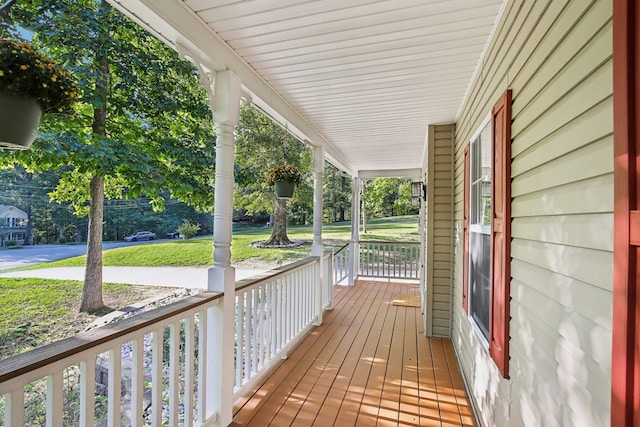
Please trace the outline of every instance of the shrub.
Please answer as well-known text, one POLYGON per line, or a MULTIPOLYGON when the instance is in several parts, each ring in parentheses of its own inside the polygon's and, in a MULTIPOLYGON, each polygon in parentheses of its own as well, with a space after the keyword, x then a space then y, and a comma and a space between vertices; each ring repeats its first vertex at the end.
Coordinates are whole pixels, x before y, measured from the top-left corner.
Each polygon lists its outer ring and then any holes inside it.
POLYGON ((17 241, 15 240, 6 240, 5 245, 6 243, 6 247, 13 247, 17 246, 17 241))
POLYGON ((192 223, 187 219, 185 219, 183 223, 178 228, 178 230, 182 236, 186 239, 189 239, 196 235, 198 231, 199 231, 201 227, 200 224, 194 223, 196 224, 192 223))

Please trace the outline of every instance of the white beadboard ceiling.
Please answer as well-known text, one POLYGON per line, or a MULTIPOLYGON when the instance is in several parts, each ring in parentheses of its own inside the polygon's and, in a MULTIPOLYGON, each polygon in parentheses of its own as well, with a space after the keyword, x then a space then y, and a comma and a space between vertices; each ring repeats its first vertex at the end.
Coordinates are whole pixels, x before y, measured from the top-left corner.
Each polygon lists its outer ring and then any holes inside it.
POLYGON ((229 68, 239 75, 244 89, 255 102, 299 136, 314 145, 324 145, 328 158, 354 175, 366 171, 408 171, 422 168, 428 124, 454 122, 501 9, 504 0, 153 0, 111 0, 113 4, 123 10, 172 46, 185 46, 213 70, 229 68))

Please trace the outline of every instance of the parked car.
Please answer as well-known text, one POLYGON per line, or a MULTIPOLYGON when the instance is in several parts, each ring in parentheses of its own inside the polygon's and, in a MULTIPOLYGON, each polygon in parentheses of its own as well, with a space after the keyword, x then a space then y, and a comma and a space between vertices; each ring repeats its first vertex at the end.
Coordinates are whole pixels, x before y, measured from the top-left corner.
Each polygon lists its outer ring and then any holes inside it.
POLYGON ((157 238, 156 234, 152 232, 146 231, 140 231, 126 236, 125 235, 124 240, 128 242, 134 241, 145 240, 153 240, 157 238))
POLYGON ((176 239, 180 237, 180 232, 176 230, 175 230, 166 234, 166 237, 172 239, 176 239))

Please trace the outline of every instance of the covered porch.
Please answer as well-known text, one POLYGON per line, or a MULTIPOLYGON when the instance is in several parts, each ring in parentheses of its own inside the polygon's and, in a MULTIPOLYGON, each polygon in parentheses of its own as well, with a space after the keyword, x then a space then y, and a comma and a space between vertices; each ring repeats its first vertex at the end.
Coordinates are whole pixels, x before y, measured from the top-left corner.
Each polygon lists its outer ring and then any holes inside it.
POLYGON ((322 0, 108 0, 112 4, 195 64, 208 95, 216 127, 215 259, 208 276, 207 292, 156 312, 0 364, 0 395, 4 395, 5 425, 25 425, 25 388, 34 381, 45 382, 47 424, 92 426, 98 418, 114 426, 138 423, 209 426, 315 423, 320 426, 349 420, 356 424, 457 425, 475 422, 455 368, 459 366, 480 426, 563 425, 590 426, 637 425, 640 416, 637 299, 637 166, 631 161, 637 152, 638 72, 638 6, 631 0, 550 1, 498 0, 322 0), (235 131, 241 101, 256 106, 313 150, 314 233, 311 257, 255 280, 237 282, 230 263, 235 131), (357 281, 362 264, 358 222, 354 220, 351 243, 336 260, 323 246, 323 165, 327 159, 353 180, 353 218, 360 219, 360 183, 375 177, 409 177, 423 185, 418 270, 421 309, 390 306, 391 286, 357 281), (80 372, 80 410, 69 424, 64 417, 65 370, 80 372), (96 362, 109 367, 103 395, 96 395, 96 362), (336 274, 354 287, 334 288, 336 274), (104 413, 94 413, 95 401, 108 402, 104 413), (404 357, 415 347, 415 359, 404 357))
POLYGON ((475 426, 475 420, 465 390, 450 340, 425 337, 423 323, 419 308, 394 304, 394 299, 408 295, 419 296, 417 284, 361 279, 352 287, 335 286, 333 311, 327 313, 323 323, 308 334, 301 343, 258 384, 243 394, 234 405, 234 426, 286 426, 290 425, 339 426, 357 425, 368 426, 475 426))
POLYGON ((46 390, 37 412, 48 425, 195 425, 200 426, 313 424, 334 425, 475 425, 450 341, 429 336, 450 337, 453 221, 453 124, 503 3, 499 0, 480 0, 472 8, 465 2, 356 2, 350 6, 338 1, 319 2, 237 2, 114 0, 110 2, 194 64, 208 96, 216 127, 214 261, 208 273, 207 291, 183 301, 0 363, 0 394, 3 398, 5 426, 29 425, 33 388, 46 390), (253 104, 310 147, 313 153, 314 207, 314 237, 310 257, 253 280, 236 281, 231 255, 235 131, 241 101, 253 104), (363 181, 377 177, 406 177, 420 184, 420 242, 405 250, 389 241, 363 245, 359 240, 360 188, 363 181), (336 259, 324 248, 322 236, 324 163, 327 159, 352 178, 352 235, 347 257, 336 259), (357 280, 362 274, 396 280, 408 275, 415 283, 411 285, 357 280), (393 295, 418 295, 418 308, 391 305, 393 295), (336 274, 347 273, 348 287, 334 287, 336 274), (69 390, 69 377, 77 387, 69 390), (78 412, 67 410, 77 404, 78 412))

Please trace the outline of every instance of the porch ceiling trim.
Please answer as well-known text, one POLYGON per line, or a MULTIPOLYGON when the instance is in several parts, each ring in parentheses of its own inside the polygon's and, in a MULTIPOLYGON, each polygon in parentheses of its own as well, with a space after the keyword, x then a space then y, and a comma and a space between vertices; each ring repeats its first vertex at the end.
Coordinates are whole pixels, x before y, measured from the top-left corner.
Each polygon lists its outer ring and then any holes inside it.
POLYGON ((421 180, 422 170, 417 168, 412 169, 405 169, 383 170, 362 170, 358 172, 358 178, 363 179, 386 178, 392 177, 397 178, 408 178, 416 180, 421 180))

